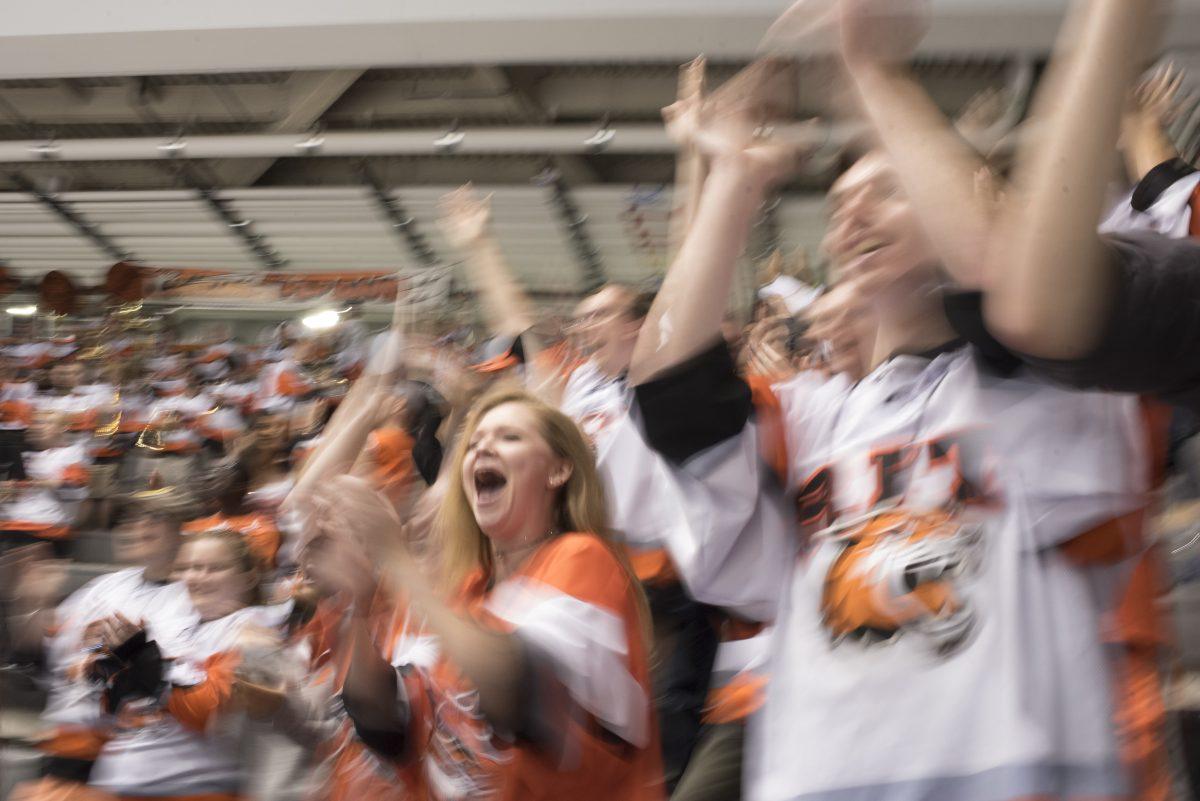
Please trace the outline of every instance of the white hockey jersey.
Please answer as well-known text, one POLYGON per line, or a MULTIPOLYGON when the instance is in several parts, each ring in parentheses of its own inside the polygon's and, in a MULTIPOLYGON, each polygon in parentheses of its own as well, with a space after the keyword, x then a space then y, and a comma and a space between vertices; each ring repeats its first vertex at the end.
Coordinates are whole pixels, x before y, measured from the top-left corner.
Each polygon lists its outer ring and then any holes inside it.
POLYGON ((1003 380, 980 370, 969 349, 927 359, 903 356, 891 360, 855 386, 806 374, 776 388, 784 413, 789 465, 786 499, 759 458, 755 427, 692 458, 681 470, 657 461, 656 478, 677 515, 667 515, 666 542, 696 598, 775 620, 766 706, 753 725, 747 753, 748 797, 759 801, 830 800, 1078 798, 1120 795, 1125 778, 1112 732, 1109 677, 1099 635, 1104 596, 1099 572, 1075 566, 1054 546, 1143 505, 1149 473, 1140 413, 1133 397, 1068 391, 1024 375, 1003 380))

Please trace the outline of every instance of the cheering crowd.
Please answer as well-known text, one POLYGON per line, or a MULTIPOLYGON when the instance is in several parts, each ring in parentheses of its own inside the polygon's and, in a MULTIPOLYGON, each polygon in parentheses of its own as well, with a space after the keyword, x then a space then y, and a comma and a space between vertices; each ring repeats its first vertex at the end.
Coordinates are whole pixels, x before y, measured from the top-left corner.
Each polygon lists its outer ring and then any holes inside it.
MULTIPOLYGON (((749 321, 728 312, 735 273, 757 213, 809 154, 808 144, 762 118, 776 66, 759 61, 712 95, 686 90, 664 113, 670 137, 698 163, 677 254, 657 291, 612 284, 585 296, 564 323, 537 317, 494 239, 489 200, 467 185, 442 200, 442 230, 461 254, 487 330, 485 346, 412 328, 402 313, 380 334, 351 319, 325 333, 282 326, 268 344, 107 341, 100 351, 57 339, 9 346, 1 402, 4 659, 34 666, 45 688, 42 778, 17 787, 13 799, 549 799, 808 800, 1185 798, 1163 701, 1165 567, 1148 523, 1167 462, 1168 430, 1200 406, 1200 176, 1175 153, 1164 130, 1180 77, 1169 70, 1139 78, 1152 54, 1158 6, 1148 0, 1076 0, 1019 137, 985 153, 929 99, 908 66, 925 26, 917 1, 837 0, 830 14, 847 93, 870 132, 828 192, 827 287, 772 273, 763 280, 749 321), (110 528, 118 569, 62 598, 71 540, 84 527, 110 528), (1129 191, 1112 201, 1118 153, 1129 191)), ((801 1, 774 29, 810 22, 801 1)))

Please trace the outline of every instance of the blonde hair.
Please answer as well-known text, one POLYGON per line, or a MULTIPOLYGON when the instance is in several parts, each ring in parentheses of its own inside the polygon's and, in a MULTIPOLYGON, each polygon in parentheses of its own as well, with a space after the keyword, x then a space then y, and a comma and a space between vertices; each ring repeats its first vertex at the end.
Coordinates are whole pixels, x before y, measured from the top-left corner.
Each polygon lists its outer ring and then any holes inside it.
POLYGON ((490 540, 479 527, 467 498, 462 478, 462 470, 470 441, 481 420, 487 413, 504 404, 518 403, 530 410, 538 422, 539 433, 554 454, 568 462, 572 467, 569 478, 558 492, 553 524, 558 532, 582 532, 594 534, 607 546, 621 566, 635 595, 643 632, 649 635, 650 616, 645 596, 623 548, 608 525, 607 501, 591 449, 575 422, 560 411, 522 390, 503 388, 488 393, 477 401, 468 414, 458 438, 451 460, 449 482, 439 513, 438 528, 443 548, 443 567, 448 588, 457 587, 468 574, 479 568, 490 577, 494 570, 494 554, 490 540))
POLYGON ((265 600, 264 585, 264 567, 251 548, 246 537, 235 530, 225 527, 216 527, 184 535, 183 543, 192 543, 204 540, 212 540, 222 543, 230 553, 242 573, 248 574, 251 581, 246 598, 241 599, 249 606, 261 605, 265 600))

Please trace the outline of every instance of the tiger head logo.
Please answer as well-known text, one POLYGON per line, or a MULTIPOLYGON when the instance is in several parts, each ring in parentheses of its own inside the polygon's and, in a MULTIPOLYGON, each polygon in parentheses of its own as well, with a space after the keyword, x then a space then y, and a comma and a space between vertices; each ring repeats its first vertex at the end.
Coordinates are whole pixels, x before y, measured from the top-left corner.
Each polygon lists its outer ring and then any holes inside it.
POLYGON ((822 547, 835 549, 825 577, 822 599, 824 622, 835 645, 849 639, 865 643, 889 641, 911 632, 925 638, 936 653, 947 656, 967 643, 976 623, 975 613, 957 587, 958 579, 976 568, 983 528, 956 520, 950 513, 938 511, 920 512, 894 508, 874 511, 865 516, 836 524, 818 534, 822 547))

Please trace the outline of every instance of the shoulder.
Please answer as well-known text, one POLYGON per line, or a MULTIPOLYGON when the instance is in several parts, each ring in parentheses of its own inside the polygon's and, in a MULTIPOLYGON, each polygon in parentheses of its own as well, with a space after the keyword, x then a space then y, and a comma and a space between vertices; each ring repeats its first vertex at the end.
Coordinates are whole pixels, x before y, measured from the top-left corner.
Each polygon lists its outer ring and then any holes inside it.
POLYGON ((630 575, 618 558, 613 544, 608 543, 595 533, 572 532, 561 535, 540 549, 523 573, 523 578, 583 600, 611 607, 621 607, 632 589, 630 575))

